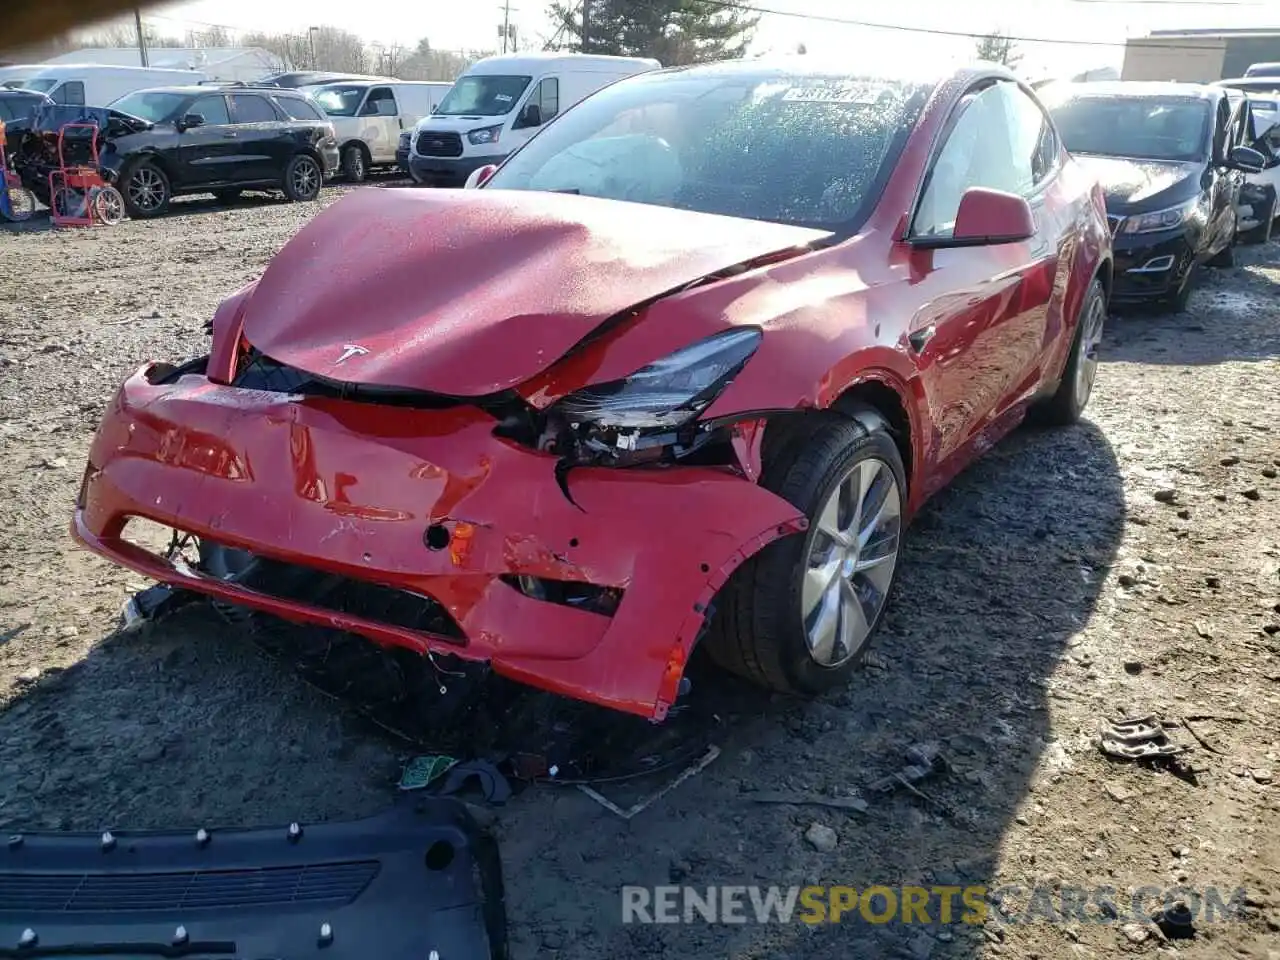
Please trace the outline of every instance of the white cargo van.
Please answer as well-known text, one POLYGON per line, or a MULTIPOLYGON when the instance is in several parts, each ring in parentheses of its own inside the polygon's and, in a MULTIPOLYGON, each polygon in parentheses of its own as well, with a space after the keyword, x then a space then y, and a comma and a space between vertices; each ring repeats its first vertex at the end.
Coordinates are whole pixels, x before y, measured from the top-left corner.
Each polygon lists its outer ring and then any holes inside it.
POLYGON ((210 78, 199 71, 87 64, 83 65, 59 64, 47 66, 27 78, 24 88, 46 93, 55 103, 75 105, 104 106, 127 94, 152 87, 194 85, 210 78))
POLYGON ((495 56, 480 60, 459 77, 435 113, 418 124, 408 142, 407 167, 415 182, 460 187, 472 171, 487 164, 498 163, 537 132, 539 127, 600 88, 626 77, 660 68, 657 59, 579 54, 530 53, 495 56))
POLYGON ((342 175, 350 182, 362 182, 371 166, 394 166, 398 162, 397 151, 402 132, 410 130, 438 106, 452 87, 451 82, 351 80, 300 87, 310 94, 328 115, 334 126, 339 142, 342 175))
POLYGON ((0 89, 22 87, 27 79, 44 69, 48 69, 46 64, 14 64, 7 66, 0 66, 0 89))

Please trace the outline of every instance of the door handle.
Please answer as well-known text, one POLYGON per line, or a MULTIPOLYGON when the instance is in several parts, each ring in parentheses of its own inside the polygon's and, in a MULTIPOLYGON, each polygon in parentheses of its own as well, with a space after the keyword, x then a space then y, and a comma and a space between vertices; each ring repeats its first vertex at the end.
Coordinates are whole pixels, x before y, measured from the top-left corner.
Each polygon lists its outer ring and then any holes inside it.
POLYGON ((917 354, 921 353, 927 344, 932 340, 936 333, 936 326, 932 324, 924 328, 912 332, 908 334, 908 340, 913 352, 917 354))
POLYGON ((402 130, 404 129, 404 124, 403 119, 398 117, 397 120, 399 129, 402 130))

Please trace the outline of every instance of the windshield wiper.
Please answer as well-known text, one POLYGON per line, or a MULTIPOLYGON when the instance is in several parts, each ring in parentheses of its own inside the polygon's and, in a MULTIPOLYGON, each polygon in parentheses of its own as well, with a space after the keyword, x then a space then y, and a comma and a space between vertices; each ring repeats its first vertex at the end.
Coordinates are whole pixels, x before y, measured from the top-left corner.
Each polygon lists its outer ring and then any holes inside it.
POLYGON ((578 188, 563 188, 549 191, 562 194, 580 195, 582 191, 578 188))

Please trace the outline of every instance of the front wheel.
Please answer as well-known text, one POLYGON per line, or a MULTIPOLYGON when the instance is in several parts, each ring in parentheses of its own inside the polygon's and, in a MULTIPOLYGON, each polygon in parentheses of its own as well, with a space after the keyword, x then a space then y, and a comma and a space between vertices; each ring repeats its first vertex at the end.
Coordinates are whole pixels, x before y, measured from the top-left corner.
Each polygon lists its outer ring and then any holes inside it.
POLYGON ((157 217, 166 212, 171 200, 171 187, 168 177, 160 167, 148 160, 140 160, 126 169, 119 178, 120 190, 124 199, 125 210, 132 219, 143 219, 157 217))
POLYGON ((315 159, 305 154, 298 154, 291 159, 285 170, 283 181, 283 190, 288 199, 295 202, 303 202, 316 199, 320 191, 323 180, 321 168, 315 159))
POLYGON ((761 686, 778 692, 813 696, 846 683, 865 656, 884 613, 897 570, 902 538, 907 485, 903 463, 895 442, 883 426, 868 428, 853 420, 831 414, 815 414, 825 420, 781 448, 767 468, 761 483, 801 510, 809 520, 808 531, 775 541, 738 569, 724 589, 707 638, 709 653, 719 665, 761 686))

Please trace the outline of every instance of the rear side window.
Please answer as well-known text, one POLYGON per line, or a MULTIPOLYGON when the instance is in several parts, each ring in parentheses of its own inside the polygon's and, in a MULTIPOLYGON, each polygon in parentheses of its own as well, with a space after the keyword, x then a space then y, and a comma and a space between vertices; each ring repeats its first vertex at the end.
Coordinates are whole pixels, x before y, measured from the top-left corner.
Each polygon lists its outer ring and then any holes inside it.
POLYGON ((324 119, 318 109, 299 97, 275 97, 275 102, 284 112, 287 116, 294 120, 309 121, 320 121, 324 119))
POLYGON ((52 98, 56 103, 72 105, 85 105, 85 91, 83 82, 77 81, 68 81, 56 90, 52 98))
POLYGON ((233 94, 231 98, 233 123, 242 124, 272 122, 278 119, 270 102, 264 97, 255 95, 233 94))
POLYGON ((15 111, 11 108, 9 99, 4 98, 0 98, 0 121, 12 121, 15 117, 15 111))

